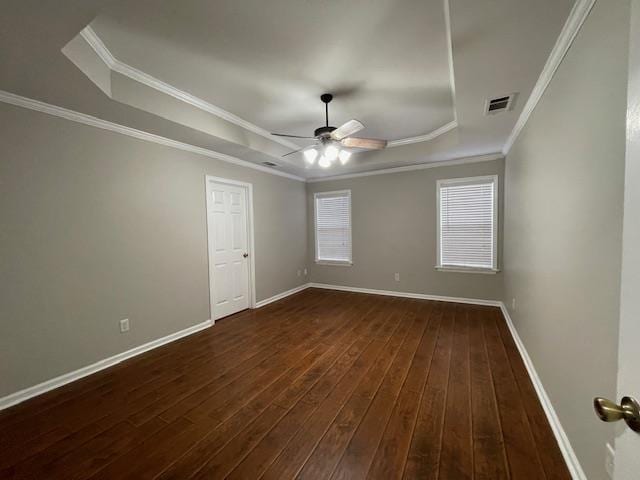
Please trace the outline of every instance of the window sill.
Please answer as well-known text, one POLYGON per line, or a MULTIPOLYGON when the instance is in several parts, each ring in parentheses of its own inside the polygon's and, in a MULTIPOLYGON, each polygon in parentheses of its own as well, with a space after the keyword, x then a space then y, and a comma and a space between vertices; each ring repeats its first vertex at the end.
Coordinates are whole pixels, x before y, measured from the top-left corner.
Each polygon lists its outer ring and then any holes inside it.
POLYGON ((490 274, 495 274, 501 271, 499 269, 487 268, 460 267, 456 266, 435 266, 435 270, 443 272, 462 273, 490 274))
POLYGON ((321 260, 317 260, 314 262, 318 265, 337 266, 349 267, 353 265, 353 263, 349 261, 337 261, 321 260))

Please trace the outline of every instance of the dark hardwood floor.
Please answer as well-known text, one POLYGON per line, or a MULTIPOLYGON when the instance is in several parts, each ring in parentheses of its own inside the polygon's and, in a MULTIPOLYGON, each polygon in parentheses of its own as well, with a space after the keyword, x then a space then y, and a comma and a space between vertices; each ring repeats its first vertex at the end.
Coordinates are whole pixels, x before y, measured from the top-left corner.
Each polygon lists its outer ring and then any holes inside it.
POLYGON ((517 350, 499 310, 495 308, 310 289, 258 310, 244 312, 218 322, 214 327, 145 354, 0 413, 0 479, 25 479, 285 479, 289 478, 382 479, 570 479, 567 469, 517 350))

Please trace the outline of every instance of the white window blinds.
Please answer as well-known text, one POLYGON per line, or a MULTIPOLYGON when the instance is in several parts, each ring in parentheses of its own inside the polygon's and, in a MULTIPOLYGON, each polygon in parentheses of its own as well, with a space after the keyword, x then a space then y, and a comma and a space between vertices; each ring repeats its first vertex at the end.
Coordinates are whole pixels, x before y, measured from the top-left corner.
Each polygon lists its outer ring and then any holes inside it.
POLYGON ((349 191, 315 193, 314 197, 315 209, 316 261, 321 261, 341 263, 351 263, 351 195, 349 191))
POLYGON ((443 180, 438 182, 439 230, 439 267, 447 267, 497 269, 497 176, 461 179, 443 180))

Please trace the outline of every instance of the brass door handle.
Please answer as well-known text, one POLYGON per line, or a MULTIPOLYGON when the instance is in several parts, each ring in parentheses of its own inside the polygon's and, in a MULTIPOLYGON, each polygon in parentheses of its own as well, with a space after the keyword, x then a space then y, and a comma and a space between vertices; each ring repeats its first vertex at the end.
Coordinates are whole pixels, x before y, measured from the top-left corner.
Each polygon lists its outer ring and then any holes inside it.
POLYGON ((598 397, 594 399, 594 408, 598 417, 605 422, 612 422, 624 420, 631 429, 636 432, 640 432, 640 404, 632 397, 626 396, 621 399, 620 406, 612 401, 605 398, 598 397))

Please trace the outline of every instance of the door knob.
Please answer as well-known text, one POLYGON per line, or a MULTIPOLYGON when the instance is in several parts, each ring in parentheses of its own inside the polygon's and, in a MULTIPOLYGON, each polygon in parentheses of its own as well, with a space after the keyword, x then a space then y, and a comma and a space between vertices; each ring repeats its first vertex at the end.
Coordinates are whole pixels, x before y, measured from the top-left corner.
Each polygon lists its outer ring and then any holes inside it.
POLYGON ((602 421, 609 422, 624 420, 631 429, 636 432, 640 432, 640 404, 632 397, 626 396, 621 399, 620 406, 612 401, 605 398, 598 397, 594 399, 594 408, 598 416, 602 421))
POLYGON ((243 257, 246 258, 248 257, 248 253, 243 253, 243 257))

